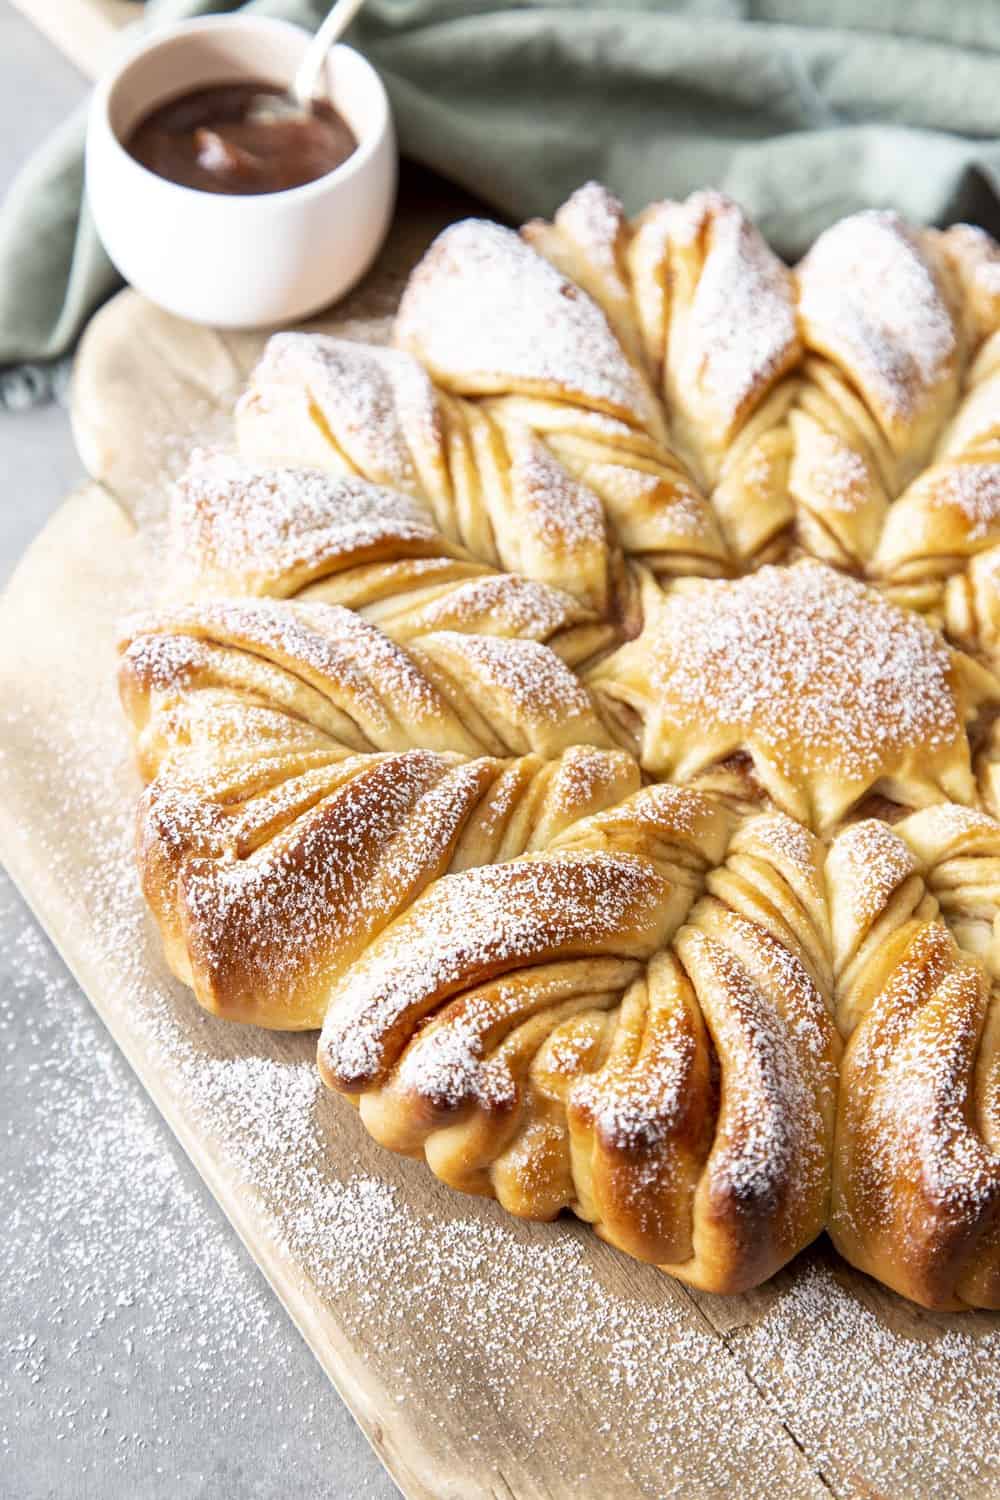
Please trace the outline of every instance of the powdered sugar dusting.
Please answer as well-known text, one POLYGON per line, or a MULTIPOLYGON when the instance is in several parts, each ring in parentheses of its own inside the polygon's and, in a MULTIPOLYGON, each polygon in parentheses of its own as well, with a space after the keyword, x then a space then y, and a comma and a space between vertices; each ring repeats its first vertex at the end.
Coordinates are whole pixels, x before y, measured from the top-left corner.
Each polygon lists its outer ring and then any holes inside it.
POLYGON ((510 478, 514 494, 547 546, 555 551, 584 546, 605 548, 607 543, 603 509, 596 495, 585 485, 574 479, 543 445, 526 428, 508 426, 508 442, 512 459, 510 478))
POLYGON ((854 922, 861 926, 872 921, 885 907, 894 891, 919 869, 916 858, 904 840, 884 823, 876 819, 867 819, 850 826, 838 835, 835 846, 840 860, 851 875, 850 908, 854 922))
POLYGON ((893 212, 867 211, 840 221, 820 236, 798 268, 799 302, 808 344, 842 363, 867 396, 876 415, 889 425, 914 420, 939 385, 952 373, 956 352, 956 336, 950 313, 913 231, 893 212))
MULTIPOLYGON (((314 1068, 312 1038, 267 1038, 267 1051, 232 1052, 233 1030, 201 1013, 184 991, 165 977, 133 877, 124 745, 110 756, 104 724, 83 716, 72 722, 74 751, 64 761, 66 794, 91 829, 95 953, 128 995, 121 1022, 197 1130, 210 1135, 265 1243, 299 1266, 385 1392, 384 1411, 395 1402, 403 1421, 475 1459, 479 1445, 492 1454, 501 1433, 519 1433, 519 1451, 510 1471, 578 1491, 593 1481, 576 1432, 599 1427, 613 1445, 615 1473, 625 1464, 637 1493, 658 1500, 704 1486, 732 1487, 747 1464, 780 1489, 824 1493, 741 1373, 689 1309, 685 1296, 650 1269, 642 1297, 614 1286, 618 1258, 582 1231, 516 1225, 488 1205, 470 1205, 428 1182, 422 1169, 393 1160, 370 1144, 351 1110, 323 1091, 314 1068), (697 1399, 708 1369, 733 1426, 733 1441, 720 1447, 697 1399), (683 1436, 672 1414, 690 1407, 683 1436), (426 1190, 419 1208, 412 1192, 418 1179, 426 1190), (609 1390, 616 1400, 613 1421, 606 1410, 609 1390)), ((192 1298, 219 1299, 219 1319, 203 1310, 197 1381, 189 1399, 205 1400, 217 1358, 253 1363, 257 1328, 268 1304, 230 1303, 224 1246, 205 1271, 186 1209, 177 1229, 191 1234, 192 1298)), ((121 1140, 122 1118, 86 1089, 66 1124, 77 1129, 106 1119, 114 1140, 121 1140)), ((134 1343, 155 1360, 158 1340, 177 1338, 170 1313, 138 1324, 134 1343)), ((76 883, 57 819, 32 830, 50 849, 54 870, 76 883)), ((144 1220, 107 1243, 118 1272, 142 1235, 155 1250, 144 1220)), ((270 1407, 283 1401, 282 1353, 258 1378, 270 1407)), ((30 1347, 18 1353, 13 1380, 29 1379, 35 1359, 30 1347)), ((130 1468, 145 1439, 138 1434, 121 1445, 130 1468)), ((152 1159, 140 1179, 155 1193, 158 1169, 152 1159)), ((320 1416, 302 1411, 308 1442, 320 1416)), ((169 1431, 154 1440, 169 1460, 169 1431)), ((288 1454, 288 1475, 298 1472, 295 1450, 288 1454)))
POLYGON ((853 778, 874 777, 900 755, 921 751, 928 757, 964 744, 949 651, 923 620, 886 602, 860 584, 812 561, 791 568, 767 567, 735 583, 706 583, 695 592, 669 594, 649 640, 650 674, 657 700, 681 727, 694 729, 704 720, 738 727, 792 773, 821 772, 853 778))
POLYGON ((279 590, 287 578, 305 570, 310 577, 345 565, 363 562, 380 547, 392 546, 394 556, 445 551, 447 544, 439 537, 426 510, 407 496, 355 478, 338 478, 324 472, 299 468, 270 469, 252 465, 226 454, 195 451, 188 469, 175 488, 171 514, 172 530, 171 582, 181 587, 186 576, 201 587, 217 578, 234 594, 279 590))
POLYGON ((510 574, 497 574, 474 579, 438 596, 420 611, 421 628, 428 632, 440 629, 464 629, 543 641, 564 628, 588 618, 587 613, 571 596, 542 584, 510 574))
POLYGON ((751 825, 754 845, 761 844, 773 853, 777 859, 788 864, 801 873, 812 875, 815 869, 817 846, 817 840, 803 825, 784 815, 776 814, 755 819, 751 825))
MULTIPOLYGON (((283 333, 272 336, 237 411, 241 445, 252 452, 273 444, 270 421, 294 443, 295 425, 283 418, 286 408, 312 404, 311 423, 318 412, 326 426, 325 441, 333 440, 330 459, 345 461, 363 475, 409 492, 419 488, 421 460, 426 450, 434 451, 440 442, 440 421, 434 388, 421 366, 400 351, 322 335, 283 333)), ((278 454, 285 462, 295 462, 295 451, 278 454)))
POLYGON ((966 523, 966 543, 977 543, 993 537, 1000 523, 1000 464, 990 463, 955 464, 933 480, 932 508, 956 512, 966 523))
POLYGON ((758 397, 796 356, 799 346, 791 281, 787 271, 737 204, 718 193, 701 192, 670 208, 670 236, 681 245, 705 239, 705 257, 688 316, 682 353, 674 371, 678 397, 684 401, 687 389, 702 385, 719 407, 726 425, 734 423, 752 397, 758 397))
POLYGON ((669 501, 663 502, 664 479, 660 476, 629 467, 624 464, 595 462, 588 467, 588 475, 592 483, 600 485, 602 481, 610 488, 619 502, 634 505, 639 511, 652 505, 661 513, 662 520, 672 533, 684 538, 712 538, 711 509, 690 483, 671 483, 669 501))
POLYGON ((471 394, 509 391, 539 391, 592 406, 644 427, 651 416, 648 392, 623 353, 603 313, 593 301, 511 231, 487 221, 467 220, 444 231, 412 275, 401 302, 394 335, 399 345, 422 358, 436 379, 457 392, 471 394))
MULTIPOLYGON (((213 638, 259 651, 281 665, 287 661, 297 673, 308 676, 313 685, 334 698, 343 690, 348 694, 353 712, 364 716, 370 734, 393 739, 399 718, 434 719, 442 713, 442 702, 430 683, 401 648, 349 610, 327 604, 290 604, 263 600, 240 603, 214 602, 173 610, 163 621, 179 633, 189 632, 197 638, 213 638)), ((130 633, 138 634, 157 629, 157 617, 139 616, 130 625, 130 633)))
POLYGON ((555 222, 584 248, 588 259, 606 274, 618 274, 617 253, 624 226, 624 213, 621 201, 598 182, 590 181, 575 191, 558 212, 555 222))
POLYGON ((422 641, 423 649, 438 654, 442 647, 481 676, 525 722, 563 726, 592 717, 593 709, 589 695, 578 679, 555 652, 535 640, 482 635, 465 635, 455 632, 444 631, 422 641))
POLYGON ((574 1110, 584 1109, 592 1115, 594 1127, 603 1141, 620 1151, 649 1154, 638 1180, 654 1194, 660 1183, 661 1160, 655 1148, 668 1138, 681 1116, 690 1082, 689 1069, 696 1045, 680 1008, 676 1008, 665 1025, 659 1025, 645 1047, 640 1065, 620 1074, 609 1068, 575 1082, 572 1095, 574 1110))
MULTIPOLYGON (((888 1441, 910 1392, 886 1395, 881 1368, 897 1354, 879 1337, 869 1379, 886 1405, 881 1445, 822 1431, 823 1474, 773 1421, 776 1407, 792 1433, 814 1430, 813 1393, 764 1371, 745 1381, 735 1332, 720 1344, 692 1320, 686 1294, 630 1265, 639 1300, 608 1291, 621 1267, 570 1229, 558 1238, 500 1222, 490 1206, 471 1214, 425 1182, 421 1212, 410 1209, 409 1168, 374 1155, 346 1113, 318 1092, 305 1043, 268 1040, 266 1055, 243 1051, 162 978, 128 878, 121 757, 109 742, 110 707, 78 701, 91 664, 74 660, 72 642, 52 670, 70 667, 57 726, 8 707, 20 743, 15 776, 36 779, 32 836, 69 902, 87 899, 96 970, 114 973, 119 1025, 234 1179, 262 1233, 330 1301, 375 1373, 419 1413, 412 1430, 454 1430, 465 1454, 485 1431, 526 1460, 532 1478, 561 1494, 607 1490, 607 1471, 591 1481, 573 1433, 607 1431, 616 1474, 648 1496, 731 1492, 752 1477, 764 1493, 823 1491, 829 1473, 842 1471, 844 1489, 925 1494, 924 1444, 888 1441), (64 837, 70 817, 96 858, 83 878, 64 837), (719 1410, 736 1430, 719 1441, 719 1410)), ((809 565, 669 597, 664 612, 678 608, 677 660, 657 665, 655 709, 669 718, 675 691, 694 730, 719 713, 750 729, 785 770, 874 776, 910 753, 925 768, 941 750, 967 751, 951 656, 933 631, 854 584, 809 565), (790 726, 806 749, 793 765, 790 726)), ((655 926, 665 903, 653 867, 627 855, 568 855, 522 862, 523 892, 504 866, 441 880, 442 919, 412 942, 405 927, 371 958, 375 993, 345 1055, 349 1073, 381 1067, 403 1008, 419 1019, 432 990, 468 985, 485 969, 541 959, 530 916, 547 899, 545 940, 645 957, 663 938, 655 926), (498 883, 479 904, 470 878, 498 883)), ((466 226, 480 284, 456 286, 454 323, 477 312, 461 333, 426 316, 423 333, 457 349, 498 309, 514 372, 477 361, 445 379, 473 392, 550 389, 653 430, 659 417, 596 306, 548 267, 548 280, 491 226, 466 226)), ((820 1006, 802 964, 748 923, 733 921, 743 950, 717 960, 760 1085, 737 1120, 739 1146, 720 1166, 737 1197, 767 1200, 794 1171, 814 1181, 823 1159, 806 1134, 814 1075, 826 1057, 820 1006)), ((321 605, 280 610, 243 604, 179 623, 190 637, 149 636, 149 679, 187 683, 202 668, 214 632, 339 688, 355 673, 354 699, 383 733, 396 708, 422 725, 442 715, 435 687, 391 641, 321 605)), ((915 416, 953 370, 954 334, 917 236, 879 215, 840 253, 840 277, 867 235, 884 294, 846 310, 803 268, 803 309, 812 294, 816 344, 823 316, 859 353, 863 390, 887 427, 915 416)), ((930 1192, 968 1218, 988 1203, 997 1183, 964 1116, 961 1065, 977 1037, 970 997, 982 980, 971 966, 955 970, 948 1038, 926 1052, 891 1026, 873 1045, 873 1068, 898 1075, 883 1097, 882 1154, 871 1152, 870 1181, 916 1181, 898 1143, 884 1144, 901 1110, 930 1192)), ((363 468, 390 456, 391 479, 416 494, 422 453, 438 438, 433 394, 415 362, 398 353, 368 362, 353 389, 346 357, 333 353, 330 446, 336 460, 363 468)), ((259 519, 237 535, 218 534, 216 563, 252 581, 272 549, 307 569, 354 546, 379 545, 381 525, 416 528, 404 542, 423 547, 424 512, 350 488, 354 513, 343 536, 324 519, 325 480, 311 475, 286 509, 262 496, 259 519)), ((486 1016, 472 998, 460 1024, 424 1027, 404 1064, 435 1099, 507 1107, 512 1080, 486 1053, 486 1016)), ((438 633, 438 642, 556 724, 572 705, 551 654, 530 643, 438 633)), ((969 1413, 955 1410, 942 1482, 990 1483, 977 1443, 996 1444, 996 1377, 976 1383, 977 1332, 963 1339, 969 1413)), ((295 962, 289 936, 312 942, 324 917, 291 869, 277 868, 277 892, 249 891, 249 928, 295 962)), ((659 1072, 611 1099, 604 1125, 625 1147, 637 1146, 671 1109, 668 1062, 684 1063, 680 1047, 659 1072)), ((726 410, 748 397, 746 355, 765 356, 753 379, 773 379, 766 326, 740 351, 743 323, 758 315, 760 298, 723 337, 713 391, 726 410)), ((328 765, 322 750, 299 779, 271 789, 246 816, 248 830, 310 809, 328 765)), ((477 769, 448 760, 452 784, 424 809, 435 833, 478 791, 477 769)), ((379 857, 387 851, 395 791, 405 803, 410 782, 405 773, 358 810, 379 857)), ((570 499, 542 472, 538 513, 549 538, 579 539, 570 499)), ((865 910, 894 873, 893 856, 862 824, 855 842, 877 878, 860 889, 865 910)), ((994 499, 974 484, 954 501, 977 539, 993 525, 994 499)), ((707 348, 732 309, 706 265, 702 290, 719 307, 702 331, 707 348)), ((775 854, 803 871, 810 859, 789 828, 771 837, 775 854)), ((325 863, 363 883, 381 913, 378 883, 326 850, 325 863)), ((821 1313, 795 1335, 807 1361, 824 1338, 821 1313)), ((166 798, 161 810, 168 842, 192 808, 166 798)), ((897 975, 904 1002, 920 999, 916 976, 897 975)), ((761 267, 741 268, 736 303, 761 267)), ((420 750, 411 759, 436 776, 436 758, 420 750)), ((749 1318, 753 1302, 739 1302, 733 1323, 749 1318)), ((206 807, 199 838, 216 836, 206 807)), ((598 215, 587 235, 608 238, 598 215)), ((411 877, 391 867, 387 887, 411 877)))
MULTIPOLYGON (((415 1091, 437 1108, 456 1109, 470 1100, 494 1112, 514 1106, 518 1089, 509 1066, 502 1057, 490 1054, 490 1046, 526 1014, 525 988, 515 982, 501 981, 490 986, 488 992, 476 991, 462 996, 460 1004, 416 1034, 403 1055, 395 1076, 397 1086, 415 1091)), ((537 1013, 562 996, 566 988, 558 978, 548 979, 539 976, 530 993, 530 1012, 537 1013)))
MULTIPOLYGON (((969 1120, 969 1070, 975 1058, 983 1017, 985 978, 970 962, 958 959, 950 936, 942 925, 927 925, 919 930, 855 1035, 849 1066, 865 1081, 864 1117, 850 1120, 855 1144, 851 1191, 878 1232, 893 1233, 902 1217, 901 1265, 906 1266, 906 1248, 912 1247, 921 1266, 920 1252, 928 1235, 945 1246, 1000 1202, 1000 1156, 991 1153, 969 1120)), ((937 1257, 931 1254, 929 1275, 933 1277, 937 1257)))
POLYGON ((849 447, 836 435, 817 428, 811 432, 808 441, 808 498, 820 511, 829 511, 848 516, 854 514, 868 502, 871 488, 871 479, 866 463, 859 453, 849 447))
POLYGON ((656 909, 666 895, 665 883, 648 863, 628 855, 561 853, 468 870, 437 882, 357 963, 333 995, 323 1034, 322 1056, 341 1088, 361 1088, 384 1071, 402 1048, 401 1023, 416 1021, 444 997, 493 975, 556 958, 620 952, 629 957, 651 952, 662 925, 656 909))
MULTIPOLYGON (((488 766, 474 762, 457 765, 422 750, 375 759, 289 830, 290 836, 273 845, 265 844, 258 857, 190 865, 184 883, 184 902, 194 927, 199 964, 209 971, 227 973, 237 963, 242 1003, 264 992, 292 1008, 296 994, 322 984, 324 976, 342 965, 420 890, 482 791, 488 766)), ((280 818, 280 804, 270 803, 269 813, 280 818)))
POLYGON ((900 1500, 925 1500, 928 1495, 969 1496, 991 1494, 1000 1483, 1000 1404, 996 1400, 1000 1337, 994 1318, 925 1320, 902 1331, 894 1318, 895 1300, 859 1295, 858 1284, 814 1249, 775 1292, 759 1300, 756 1316, 733 1331, 731 1344, 787 1424, 813 1455, 836 1493, 876 1492, 900 1500))
MULTIPOLYGON (((827 1148, 812 1087, 780 1009, 767 1000, 739 957, 709 940, 697 928, 685 931, 681 953, 703 995, 702 1004, 713 1025, 717 1047, 730 1065, 725 1080, 724 1109, 709 1168, 716 1183, 742 1203, 780 1212, 781 1198, 794 1182, 794 1192, 806 1202, 826 1170, 827 1148), (704 994, 708 983, 720 994, 704 994)), ((814 1066, 824 1058, 822 1004, 802 966, 750 923, 736 922, 758 963, 785 991, 782 999, 809 1041, 814 1066)))

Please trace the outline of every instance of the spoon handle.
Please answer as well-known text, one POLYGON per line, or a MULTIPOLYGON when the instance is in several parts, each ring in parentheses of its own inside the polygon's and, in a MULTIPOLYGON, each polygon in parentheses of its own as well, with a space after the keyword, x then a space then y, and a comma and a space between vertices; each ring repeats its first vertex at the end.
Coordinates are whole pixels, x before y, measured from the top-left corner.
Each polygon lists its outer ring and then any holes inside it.
POLYGON ((303 107, 308 108, 316 93, 318 84, 329 50, 347 28, 366 0, 337 0, 311 42, 295 75, 290 91, 303 107))

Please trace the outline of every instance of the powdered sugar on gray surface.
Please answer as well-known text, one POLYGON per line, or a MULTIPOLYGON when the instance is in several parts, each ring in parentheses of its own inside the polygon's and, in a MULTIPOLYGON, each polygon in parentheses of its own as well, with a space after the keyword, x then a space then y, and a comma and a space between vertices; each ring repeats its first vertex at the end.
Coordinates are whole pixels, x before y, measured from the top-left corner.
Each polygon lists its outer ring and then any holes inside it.
MULTIPOLYGON (((98 1498, 132 1487, 143 1499, 219 1495, 228 1483, 245 1495, 272 1494, 286 1481, 303 1497, 322 1493, 354 1447, 306 1347, 289 1335, 282 1312, 232 1233, 176 1158, 156 1113, 36 926, 5 883, 0 890, 0 918, 5 936, 5 982, 0 994, 0 1084, 6 1114, 0 1180, 5 1230, 0 1240, 0 1475, 0 1491, 18 1500, 44 1494, 98 1498), (228 1451, 242 1456, 222 1478, 219 1467, 228 1451)), ((372 1461, 357 1454, 349 1493, 388 1497, 396 1491, 372 1461)))

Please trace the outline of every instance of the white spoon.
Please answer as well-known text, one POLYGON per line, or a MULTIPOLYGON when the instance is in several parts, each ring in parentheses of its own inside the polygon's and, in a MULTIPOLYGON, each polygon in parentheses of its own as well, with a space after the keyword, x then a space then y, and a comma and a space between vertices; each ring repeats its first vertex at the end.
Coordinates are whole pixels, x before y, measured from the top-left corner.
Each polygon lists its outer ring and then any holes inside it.
POLYGON ((304 110, 309 110, 316 95, 318 83, 326 62, 327 54, 353 20, 363 5, 365 0, 337 0, 311 42, 296 73, 289 93, 304 110))
POLYGON ((254 101, 249 112, 255 119, 276 118, 287 119, 293 116, 307 116, 312 113, 328 53, 359 12, 366 0, 337 0, 316 33, 308 47, 285 96, 265 95, 254 101))

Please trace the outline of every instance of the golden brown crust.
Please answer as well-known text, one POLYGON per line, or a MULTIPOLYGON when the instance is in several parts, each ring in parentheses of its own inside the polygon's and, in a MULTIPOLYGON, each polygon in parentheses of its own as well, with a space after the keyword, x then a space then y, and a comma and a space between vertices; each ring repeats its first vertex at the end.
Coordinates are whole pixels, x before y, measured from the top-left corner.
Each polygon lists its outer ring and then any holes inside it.
POLYGON ((332 1087, 362 1093, 362 1119, 381 1141, 411 1152, 422 1148, 431 1166, 453 1184, 494 1191, 514 1213, 573 1207, 613 1242, 707 1290, 735 1291, 762 1280, 820 1231, 827 1214, 838 1042, 826 1001, 795 949, 794 928, 808 925, 787 878, 816 887, 794 847, 790 854, 764 829, 755 847, 772 850, 773 905, 764 913, 743 895, 738 875, 740 840, 734 839, 728 899, 703 895, 712 874, 705 857, 723 859, 732 831, 729 815, 698 793, 657 786, 570 829, 549 852, 439 882, 372 946, 334 994, 320 1045, 320 1069, 332 1087))
POLYGON ((206 1006, 232 1018, 285 1029, 321 1027, 320 1068, 381 1142, 424 1159, 443 1180, 533 1218, 573 1210, 612 1243, 703 1289, 736 1292, 764 1280, 826 1226, 851 1262, 927 1306, 1000 1306, 1000 614, 1000 251, 977 230, 915 231, 890 214, 861 214, 829 229, 797 269, 784 268, 737 206, 715 192, 652 207, 631 223, 614 197, 592 183, 520 235, 475 221, 446 230, 409 281, 391 350, 290 333, 272 339, 237 413, 242 459, 197 455, 174 497, 170 599, 125 630, 120 685, 147 788, 136 827, 140 874, 172 967, 206 1006))

